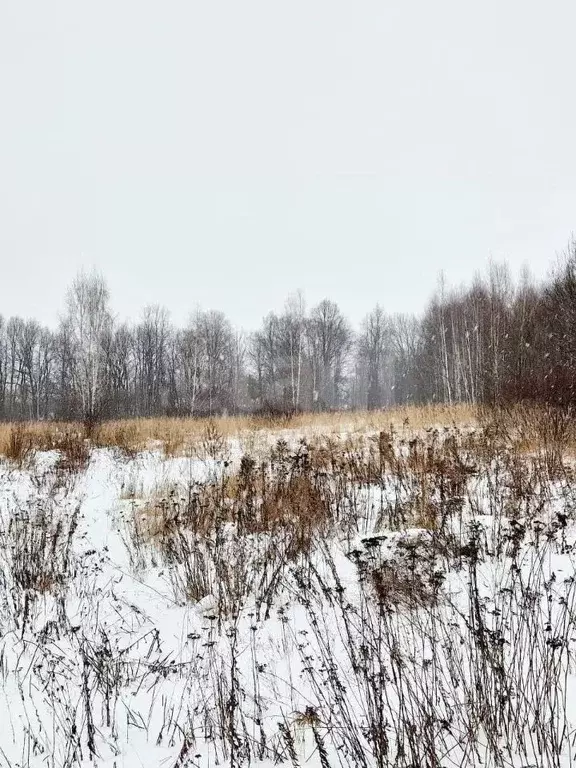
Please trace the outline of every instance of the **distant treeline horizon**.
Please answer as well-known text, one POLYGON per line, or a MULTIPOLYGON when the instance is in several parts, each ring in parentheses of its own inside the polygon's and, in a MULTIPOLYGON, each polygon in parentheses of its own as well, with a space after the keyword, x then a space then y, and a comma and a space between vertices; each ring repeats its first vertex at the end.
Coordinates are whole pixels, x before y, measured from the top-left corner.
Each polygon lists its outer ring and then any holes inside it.
POLYGON ((384 306, 367 307, 364 321, 355 330, 335 302, 326 299, 308 308, 301 293, 291 294, 280 311, 268 313, 257 330, 248 334, 234 327, 222 310, 196 311, 184 328, 171 324, 168 309, 157 305, 146 306, 138 320, 129 323, 115 321, 110 308, 110 297, 105 278, 97 272, 78 274, 66 292, 64 313, 56 330, 32 320, 0 317, 0 420, 45 419, 82 420, 161 416, 199 416, 247 413, 283 413, 345 409, 376 409, 389 406, 440 403, 494 404, 527 400, 565 406, 576 404, 576 243, 573 239, 546 279, 535 281, 526 270, 514 281, 506 263, 491 264, 485 275, 475 276, 467 286, 452 289, 443 279, 420 314, 388 314, 384 306))

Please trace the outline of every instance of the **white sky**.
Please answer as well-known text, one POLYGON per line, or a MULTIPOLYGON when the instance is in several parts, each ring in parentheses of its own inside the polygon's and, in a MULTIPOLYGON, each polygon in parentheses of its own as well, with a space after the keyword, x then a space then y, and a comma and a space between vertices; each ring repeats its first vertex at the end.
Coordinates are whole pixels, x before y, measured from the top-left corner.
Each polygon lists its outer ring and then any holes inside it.
POLYGON ((537 276, 545 273, 576 227, 576 109, 574 97, 576 6, 572 1, 490 0, 474 4, 453 0, 358 0, 175 1, 23 2, 0 1, 0 312, 55 322, 67 284, 81 265, 98 267, 107 276, 120 317, 136 317, 145 303, 166 304, 176 322, 184 322, 194 305, 223 309, 236 324, 253 329, 269 309, 280 309, 288 293, 302 287, 309 305, 328 295, 356 322, 378 301, 389 311, 417 311, 424 306, 442 268, 451 284, 468 280, 492 258, 507 258, 515 271, 526 262, 537 276))

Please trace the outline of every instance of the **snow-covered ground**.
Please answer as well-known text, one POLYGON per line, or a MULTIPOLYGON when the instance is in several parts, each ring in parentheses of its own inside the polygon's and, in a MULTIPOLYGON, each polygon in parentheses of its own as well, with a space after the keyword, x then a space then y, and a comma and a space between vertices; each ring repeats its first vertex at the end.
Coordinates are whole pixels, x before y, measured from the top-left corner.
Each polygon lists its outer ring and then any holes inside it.
POLYGON ((240 465, 240 445, 231 444, 225 458, 166 458, 157 450, 128 459, 108 450, 93 450, 88 467, 77 473, 56 470, 57 454, 39 454, 25 470, 3 463, 0 475, 0 766, 192 767, 257 765, 325 766, 515 766, 572 766, 575 754, 576 682, 574 678, 576 498, 569 467, 553 472, 536 457, 520 457, 506 447, 486 452, 460 434, 445 445, 432 435, 415 445, 398 441, 389 449, 368 440, 359 447, 315 445, 315 464, 294 436, 261 466, 240 465), (254 523, 264 486, 259 473, 279 484, 269 498, 286 505, 278 490, 294 480, 294 525, 270 506, 265 522, 254 523), (230 503, 223 490, 234 475, 235 514, 209 517, 230 503), (321 510, 326 519, 307 527, 307 504, 311 518, 321 510))

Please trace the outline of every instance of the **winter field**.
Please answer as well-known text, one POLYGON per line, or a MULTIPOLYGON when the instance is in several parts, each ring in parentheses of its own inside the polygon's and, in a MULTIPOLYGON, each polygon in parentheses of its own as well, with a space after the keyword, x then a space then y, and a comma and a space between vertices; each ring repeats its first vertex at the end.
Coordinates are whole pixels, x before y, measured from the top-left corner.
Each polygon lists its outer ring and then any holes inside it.
POLYGON ((97 766, 109 768, 200 768, 232 766, 451 768, 455 766, 568 767, 576 763, 576 492, 573 460, 576 429, 569 415, 548 409, 473 412, 445 408, 318 416, 266 423, 262 420, 116 422, 86 433, 77 425, 3 426, 0 430, 0 718, 0 767, 5 768, 97 766))

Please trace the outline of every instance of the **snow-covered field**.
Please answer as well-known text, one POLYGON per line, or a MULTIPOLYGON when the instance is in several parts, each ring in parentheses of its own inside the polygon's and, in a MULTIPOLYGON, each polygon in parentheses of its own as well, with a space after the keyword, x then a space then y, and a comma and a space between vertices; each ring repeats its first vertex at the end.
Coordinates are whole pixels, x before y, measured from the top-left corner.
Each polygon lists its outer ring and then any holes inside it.
POLYGON ((572 766, 576 754, 575 599, 576 496, 570 465, 548 450, 525 456, 506 438, 478 428, 475 433, 443 430, 414 435, 359 435, 346 439, 314 437, 307 445, 294 434, 274 435, 253 459, 242 455, 241 444, 218 442, 189 457, 167 458, 157 449, 131 457, 105 449, 93 449, 86 468, 61 467, 56 453, 38 453, 21 469, 3 460, 0 473, 0 766, 206 767, 211 766, 388 766, 444 768, 451 766, 572 766))

